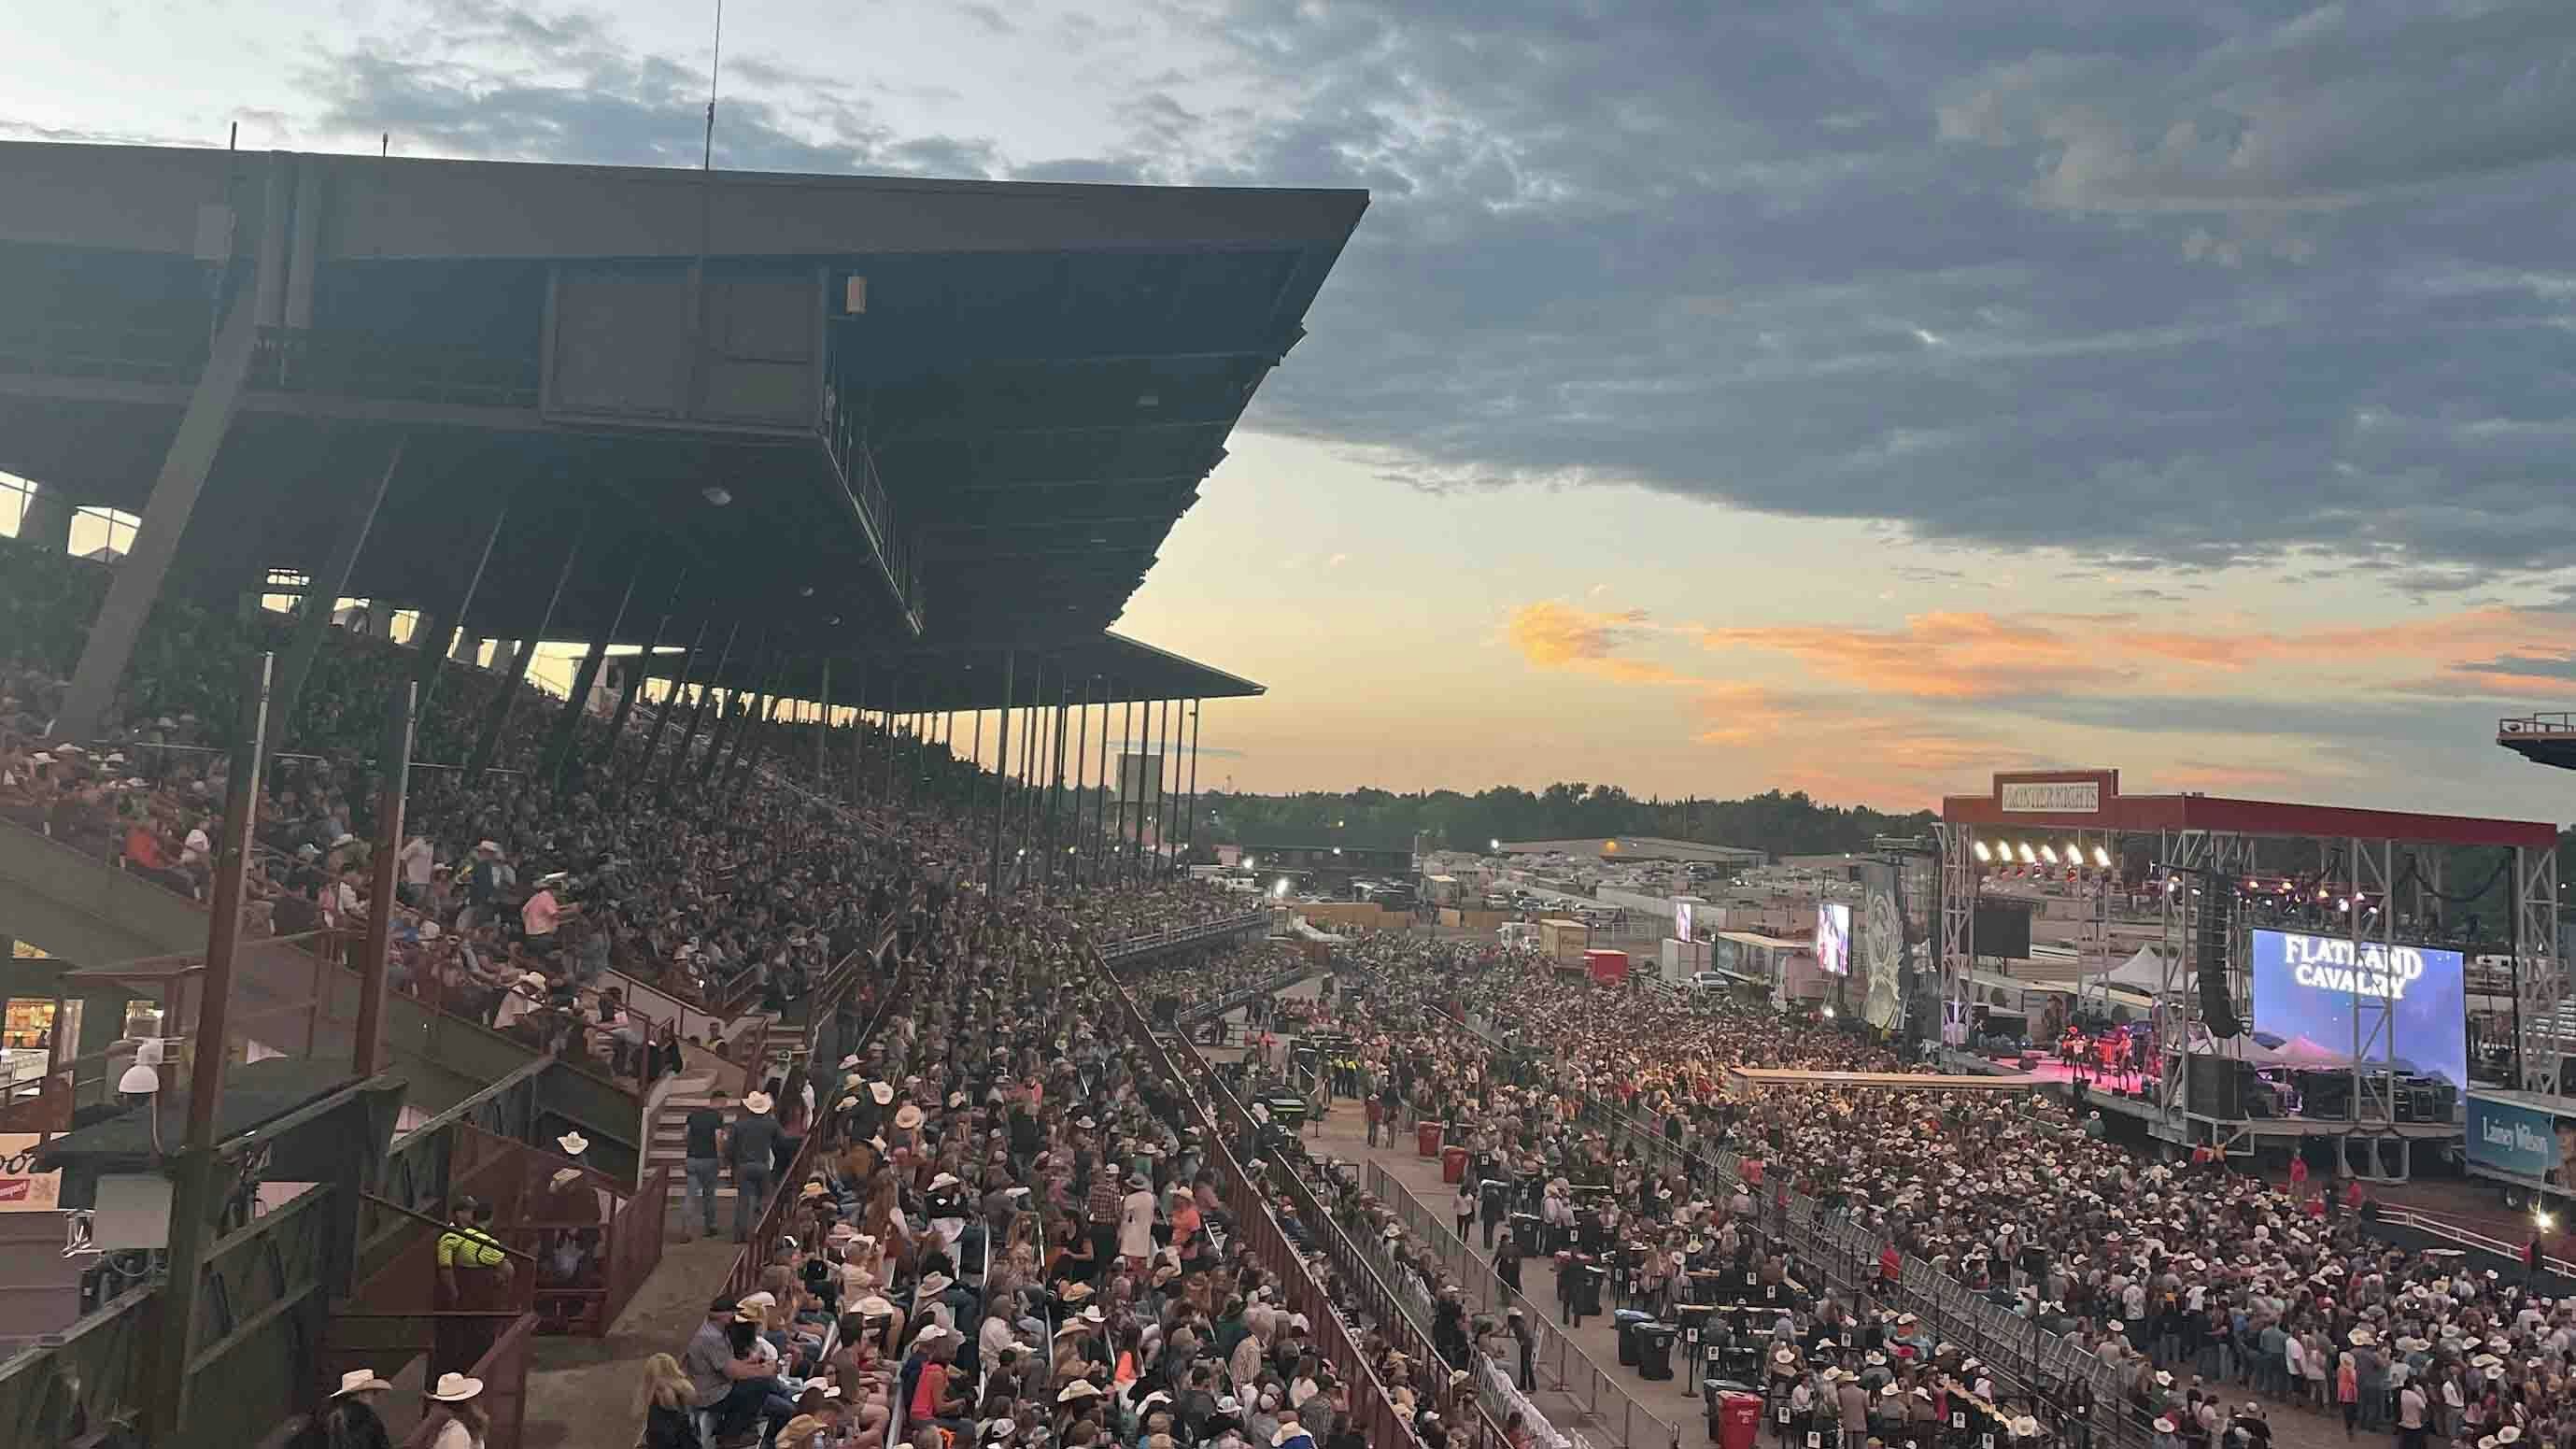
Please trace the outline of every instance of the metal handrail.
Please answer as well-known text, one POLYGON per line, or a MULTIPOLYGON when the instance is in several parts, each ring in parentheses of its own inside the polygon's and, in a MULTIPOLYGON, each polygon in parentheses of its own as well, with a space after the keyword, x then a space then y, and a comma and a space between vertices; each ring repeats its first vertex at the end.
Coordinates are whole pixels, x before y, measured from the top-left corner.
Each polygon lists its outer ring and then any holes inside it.
POLYGON ((1100 947, 1100 953, 1104 961, 1113 963, 1140 954, 1213 937, 1245 931, 1257 924, 1266 926, 1274 914, 1266 909, 1213 922, 1170 928, 1146 936, 1130 938, 1100 947))

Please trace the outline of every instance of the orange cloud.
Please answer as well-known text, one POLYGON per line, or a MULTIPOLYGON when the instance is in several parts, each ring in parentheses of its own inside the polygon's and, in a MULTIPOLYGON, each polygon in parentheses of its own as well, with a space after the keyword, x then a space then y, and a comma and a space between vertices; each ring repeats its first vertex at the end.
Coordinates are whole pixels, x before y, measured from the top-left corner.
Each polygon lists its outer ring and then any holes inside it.
POLYGON ((1934 612, 1910 616, 1901 629, 1877 630, 1835 626, 1789 626, 1754 628, 1703 628, 1694 632, 1709 649, 1752 649, 1786 654, 1826 678, 1871 692, 1942 701, 1988 699, 2120 682, 2132 672, 2106 664, 2100 651, 2081 635, 2039 617, 2016 620, 1981 612, 1934 612))
POLYGON ((1630 683, 1676 684, 1693 682, 1690 677, 1655 662, 1622 656, 1619 651, 1647 627, 1649 616, 1641 608, 1611 613, 1585 610, 1551 599, 1519 607, 1505 624, 1505 637, 1528 663, 1540 668, 1585 670, 1630 683))

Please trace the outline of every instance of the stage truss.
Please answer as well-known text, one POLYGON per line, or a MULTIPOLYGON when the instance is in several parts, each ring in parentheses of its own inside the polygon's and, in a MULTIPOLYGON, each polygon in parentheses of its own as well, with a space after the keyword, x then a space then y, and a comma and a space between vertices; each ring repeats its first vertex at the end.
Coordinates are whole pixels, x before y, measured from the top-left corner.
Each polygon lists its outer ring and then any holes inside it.
MULTIPOLYGON (((2122 845, 2152 836, 2157 864, 2183 884, 2161 894, 2157 948, 2164 976, 2152 1017, 2162 1067, 2153 1084, 2157 1136, 2178 1145, 2208 1142, 2232 1154, 2252 1151, 2257 1119, 2193 1109, 2187 1058, 2194 1043, 2219 1060, 2242 1062, 2245 1036, 2206 1038, 2193 944, 2211 901, 2187 884, 2201 871, 2232 881, 2247 879, 2258 840, 2311 839, 2317 848, 2316 882, 2346 898, 2376 897, 2388 906, 2372 915, 2346 911, 2343 933, 2356 946, 2410 944, 2396 931, 2398 891, 2410 887, 2415 919, 2424 920, 2444 890, 2438 852, 2418 851, 2400 868, 2402 837, 2288 835, 2249 831, 2072 829, 2057 823, 2035 828, 1983 827, 1988 839, 2040 833, 2053 840, 2073 839, 2087 854, 2097 842, 2121 860, 2122 845)), ((2566 975, 2557 944, 2559 881, 2555 849, 2510 845, 2512 893, 2511 988, 2519 1020, 2515 1085, 2522 1091, 2557 1095, 2566 1051, 2557 1020, 2566 975)), ((2402 1180, 2407 1174, 2392 1070, 2364 1065, 2399 1055, 2392 1010, 2385 998, 2355 997, 2351 1049, 2353 1118, 2339 1145, 2349 1172, 2367 1180, 2402 1180)), ((1962 1046, 1975 1002, 1975 910, 1987 866, 1976 858, 1978 824, 1944 820, 1934 826, 1938 866, 1938 968, 1942 974, 1942 1042, 1962 1046)), ((2237 1022, 2251 1024, 2249 949, 2254 922, 2240 909, 2227 936, 2226 987, 2237 1022)), ((2079 950, 2079 980, 2113 968, 2108 891, 2099 892, 2079 950)))

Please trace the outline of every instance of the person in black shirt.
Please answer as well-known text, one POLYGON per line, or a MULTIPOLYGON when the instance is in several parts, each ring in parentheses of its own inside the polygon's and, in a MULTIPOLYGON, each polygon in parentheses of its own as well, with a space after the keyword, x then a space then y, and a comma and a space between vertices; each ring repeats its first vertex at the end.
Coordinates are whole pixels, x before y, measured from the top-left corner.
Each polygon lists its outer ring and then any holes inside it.
POLYGON ((717 1234, 715 1200, 722 1159, 721 1138, 730 1095, 720 1089, 711 1093, 708 1104, 690 1110, 685 1120, 684 1168, 686 1183, 684 1218, 693 1210, 700 1219, 703 1236, 712 1238, 717 1234))

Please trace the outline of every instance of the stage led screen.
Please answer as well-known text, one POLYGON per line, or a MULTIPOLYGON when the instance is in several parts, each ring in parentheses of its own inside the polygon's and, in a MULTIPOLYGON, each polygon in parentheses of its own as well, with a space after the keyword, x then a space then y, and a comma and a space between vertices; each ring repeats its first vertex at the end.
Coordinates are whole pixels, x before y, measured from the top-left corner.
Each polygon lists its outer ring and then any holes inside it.
POLYGON ((1694 907, 1691 901, 1675 901, 1674 906, 1674 931, 1676 940, 1687 942, 1694 939, 1694 907))
POLYGON ((1847 976, 1850 970, 1850 908, 1845 902, 1819 902, 1814 948, 1815 959, 1820 970, 1830 975, 1847 976))
POLYGON ((2391 1008, 2390 1034, 2365 1049, 2365 1061, 2467 1086, 2463 955, 2457 951, 2270 930, 2251 932, 2252 1029, 2282 1041, 2273 1051, 2284 1065, 2326 1068, 2349 1066, 2354 1043, 2353 1006, 2356 996, 2387 998, 2391 1008))

